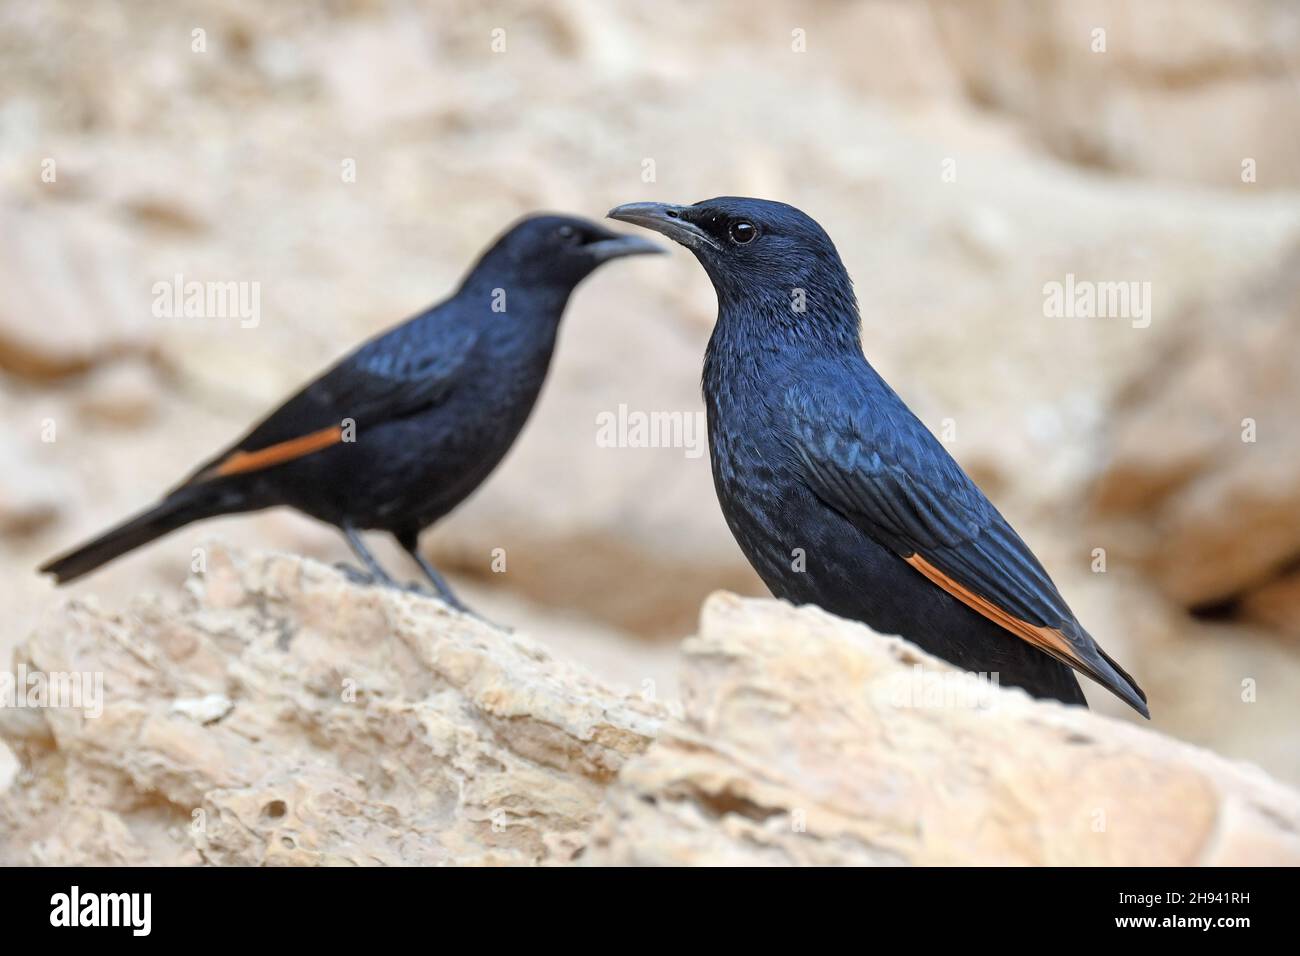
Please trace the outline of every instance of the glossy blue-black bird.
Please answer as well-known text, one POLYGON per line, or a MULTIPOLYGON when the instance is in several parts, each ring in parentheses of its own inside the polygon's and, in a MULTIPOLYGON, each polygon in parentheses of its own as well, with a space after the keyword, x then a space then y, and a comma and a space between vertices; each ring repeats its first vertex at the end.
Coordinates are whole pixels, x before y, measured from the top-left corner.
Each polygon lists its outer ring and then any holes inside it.
POLYGON ((463 607, 438 573, 416 550, 419 532, 446 514, 478 487, 511 447, 535 404, 550 363, 562 314, 575 287, 602 264, 623 256, 663 251, 657 245, 637 236, 618 235, 593 222, 569 216, 539 215, 522 219, 490 245, 451 297, 360 346, 285 402, 237 442, 202 465, 154 507, 40 568, 62 583, 76 579, 124 553, 199 519, 286 505, 341 528, 374 581, 394 583, 364 545, 358 531, 371 528, 391 532, 448 604, 463 607))
POLYGON ((1088 675, 1147 717, 1145 694, 1081 626, 1039 561, 994 506, 863 356, 860 320, 851 280, 830 238, 815 220, 785 203, 725 196, 687 206, 642 202, 616 207, 610 217, 655 230, 691 249, 708 274, 718 295, 718 318, 705 355, 703 379, 713 475, 724 517, 745 555, 774 595, 797 604, 808 603, 905 638, 962 668, 992 675, 1035 696, 1087 706, 1072 668, 1088 675))

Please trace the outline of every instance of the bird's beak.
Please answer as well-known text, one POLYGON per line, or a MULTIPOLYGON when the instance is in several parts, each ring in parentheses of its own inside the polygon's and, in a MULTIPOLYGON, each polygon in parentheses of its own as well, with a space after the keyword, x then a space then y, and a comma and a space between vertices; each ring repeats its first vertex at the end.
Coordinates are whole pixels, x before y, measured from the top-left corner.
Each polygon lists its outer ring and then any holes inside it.
POLYGON ((649 254, 662 254, 667 251, 658 244, 635 235, 611 235, 611 237, 586 244, 584 248, 599 263, 626 256, 649 254))
POLYGON ((705 246, 715 249, 719 248, 717 240, 687 218, 690 207, 654 202, 638 202, 621 205, 613 209, 607 214, 608 218, 641 226, 658 232, 679 243, 691 248, 705 246))

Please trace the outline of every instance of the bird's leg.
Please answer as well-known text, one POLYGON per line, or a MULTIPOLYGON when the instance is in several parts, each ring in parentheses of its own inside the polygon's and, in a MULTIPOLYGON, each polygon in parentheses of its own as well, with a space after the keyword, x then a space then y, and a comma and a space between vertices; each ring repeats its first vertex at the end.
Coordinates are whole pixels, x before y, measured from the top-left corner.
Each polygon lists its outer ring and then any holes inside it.
POLYGON ((354 552, 366 568, 364 572, 343 564, 336 566, 354 583, 369 585, 378 584, 396 588, 401 587, 383 568, 366 547, 358 532, 352 525, 344 524, 342 530, 354 552))
MULTIPOLYGON (((468 607, 461 601, 443 577, 419 551, 417 542, 418 535, 406 533, 395 535, 403 548, 411 557, 434 588, 438 597, 449 606, 458 611, 466 614, 501 630, 510 631, 511 629, 494 623, 468 607)), ((425 589, 416 587, 417 593, 429 594, 425 589)))
POLYGON ((411 548, 408 552, 432 585, 441 599, 456 610, 468 613, 473 613, 458 597, 437 570, 421 555, 417 549, 411 548))

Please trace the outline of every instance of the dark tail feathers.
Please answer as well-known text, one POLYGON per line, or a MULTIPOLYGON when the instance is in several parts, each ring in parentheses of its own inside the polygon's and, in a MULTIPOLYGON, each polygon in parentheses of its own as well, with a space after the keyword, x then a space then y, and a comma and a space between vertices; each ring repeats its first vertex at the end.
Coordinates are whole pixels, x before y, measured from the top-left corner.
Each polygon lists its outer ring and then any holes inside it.
POLYGON ((235 509, 220 506, 207 495, 197 495, 188 489, 180 489, 153 508, 132 518, 76 549, 48 562, 39 569, 43 573, 53 574, 58 584, 70 582, 124 554, 194 521, 235 509))
POLYGON ((1120 681, 1105 681, 1104 684, 1145 718, 1150 719, 1146 695, 1134 679, 1112 658, 1098 646, 1097 650, 1101 657, 1120 679, 1120 681))

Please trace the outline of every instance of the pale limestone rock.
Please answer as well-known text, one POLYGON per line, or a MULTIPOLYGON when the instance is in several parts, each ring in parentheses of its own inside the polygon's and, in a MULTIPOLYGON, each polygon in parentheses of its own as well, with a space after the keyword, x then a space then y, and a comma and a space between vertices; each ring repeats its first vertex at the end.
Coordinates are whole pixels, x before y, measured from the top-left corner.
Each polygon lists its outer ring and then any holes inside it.
POLYGON ((120 226, 98 219, 73 220, 56 211, 36 211, 17 204, 0 204, 0 285, 6 292, 0 303, 0 367, 21 376, 42 379, 82 371, 116 355, 146 350, 151 340, 147 297, 138 296, 120 262, 130 259, 134 250, 120 226))
POLYGON ((1246 620, 1274 631, 1293 640, 1300 637, 1300 568, 1293 568, 1244 596, 1241 607, 1241 616, 1246 620))
POLYGON ((612 692, 577 668, 554 660, 535 642, 449 612, 438 602, 384 589, 354 587, 326 566, 286 556, 235 557, 220 548, 210 551, 208 570, 180 605, 154 598, 139 599, 124 614, 105 614, 91 604, 69 603, 20 647, 14 664, 41 671, 103 672, 103 717, 89 720, 76 710, 0 711, 0 729, 26 770, 0 801, 0 858, 9 863, 111 864, 140 862, 246 864, 557 863, 578 854, 604 789, 627 757, 644 749, 661 720, 657 706, 612 692))
POLYGON ((1121 390, 1110 415, 1116 422, 1094 497, 1097 513, 1119 525, 1119 539, 1169 597, 1186 606, 1204 605, 1243 595, 1265 584, 1300 558, 1300 489, 1300 420, 1296 415, 1300 394, 1300 253, 1298 245, 1276 271, 1271 269, 1243 288, 1227 289, 1181 319, 1166 346, 1121 390))
POLYGON ((56 610, 16 654, 14 670, 103 673, 102 717, 70 709, 0 709, 0 737, 13 757, 0 790, 0 864, 620 864, 1155 864, 1300 862, 1300 797, 1258 771, 1135 726, 999 689, 928 657, 910 645, 811 609, 720 594, 706 604, 698 637, 686 642, 680 702, 617 694, 523 636, 509 634, 414 595, 353 585, 331 568, 287 555, 238 556, 218 547, 183 601, 141 598, 119 615, 76 601, 56 610))
POLYGON ((1300 16, 1288 0, 1147 0, 1139 5, 1115 0, 1048 0, 1032 3, 1003 3, 996 0, 933 0, 931 5, 947 57, 974 101, 1008 112, 1064 160, 1168 180, 1190 180, 1219 187, 1259 189, 1295 188, 1300 157, 1300 113, 1295 108, 1294 74, 1300 63, 1300 16), (1254 160, 1256 185, 1242 186, 1242 162, 1254 160))
POLYGON ((38 420, 28 429, 12 431, 0 437, 0 536, 19 537, 28 535, 52 523, 67 510, 67 502, 72 490, 72 484, 65 475, 47 464, 48 456, 45 452, 48 447, 37 438, 40 424, 38 420))
POLYGON ((669 722, 646 753, 628 763, 609 792, 584 861, 591 864, 955 864, 1156 865, 1300 864, 1300 797, 1259 771, 1129 724, 989 686, 967 706, 926 706, 929 691, 958 672, 897 639, 887 639, 818 611, 718 594, 704 608, 700 636, 687 644, 684 678, 685 720, 669 722))
POLYGON ((0 794, 4 793, 14 782, 20 769, 17 760, 9 746, 0 741, 0 794))
POLYGON ((162 392, 157 373, 146 361, 138 360, 114 362, 97 369, 78 384, 73 398, 75 410, 86 419, 90 427, 105 425, 121 427, 136 427, 148 424, 157 414, 162 392))
POLYGON ((172 702, 172 711, 187 717, 201 724, 209 724, 221 719, 233 708, 233 702, 223 694, 209 694, 202 697, 192 698, 179 698, 172 702))

